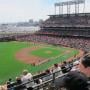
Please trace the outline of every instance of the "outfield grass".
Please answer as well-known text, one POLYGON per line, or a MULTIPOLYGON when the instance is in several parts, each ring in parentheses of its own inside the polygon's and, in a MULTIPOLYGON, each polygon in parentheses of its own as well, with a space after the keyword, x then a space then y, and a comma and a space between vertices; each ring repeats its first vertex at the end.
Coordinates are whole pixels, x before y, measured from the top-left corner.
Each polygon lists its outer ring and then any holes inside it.
POLYGON ((14 78, 19 75, 21 75, 23 69, 28 69, 31 73, 35 74, 34 73, 45 70, 52 66, 53 64, 58 63, 59 63, 66 60, 71 57, 79 53, 79 51, 78 50, 74 50, 69 48, 60 47, 56 47, 51 45, 47 45, 44 47, 35 51, 32 51, 32 54, 35 55, 40 56, 46 58, 52 58, 50 57, 54 56, 52 57, 57 56, 60 54, 60 57, 59 57, 55 59, 45 63, 38 66, 33 66, 29 64, 25 64, 25 63, 20 61, 16 59, 15 55, 17 51, 21 50, 22 48, 33 47, 33 44, 32 44, 25 42, 0 42, 0 84, 1 84, 8 80, 8 78, 14 78), (67 50, 69 50, 71 51, 67 54, 63 53, 67 50), (44 53, 46 52, 49 51, 53 53, 44 53))

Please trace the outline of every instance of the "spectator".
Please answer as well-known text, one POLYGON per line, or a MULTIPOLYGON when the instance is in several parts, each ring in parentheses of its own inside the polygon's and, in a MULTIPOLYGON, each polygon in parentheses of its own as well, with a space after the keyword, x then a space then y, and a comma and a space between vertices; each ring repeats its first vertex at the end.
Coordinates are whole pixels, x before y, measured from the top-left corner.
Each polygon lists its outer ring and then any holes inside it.
POLYGON ((7 90, 13 90, 13 87, 15 84, 10 77, 9 80, 7 82, 7 90))
POLYGON ((79 62, 81 61, 77 60, 73 62, 73 66, 71 70, 72 71, 76 71, 76 70, 80 71, 80 68, 77 66, 81 63, 79 62))
POLYGON ((88 55, 84 57, 82 61, 82 65, 83 64, 85 68, 90 67, 90 56, 88 55))
POLYGON ((90 77, 90 55, 89 57, 90 54, 86 55, 85 57, 83 57, 79 66, 80 67, 80 71, 84 73, 89 79, 90 77))
POLYGON ((42 84, 42 79, 36 79, 35 82, 37 84, 42 84))
MULTIPOLYGON (((36 79, 35 81, 35 85, 42 84, 42 79, 36 79)), ((41 86, 39 90, 43 90, 43 86, 41 86)))
POLYGON ((62 74, 61 68, 58 64, 54 64, 53 74, 54 72, 56 77, 57 76, 58 76, 62 74), (55 74, 55 72, 56 72, 56 73, 55 74))
POLYGON ((63 73, 66 73, 70 71, 70 69, 69 64, 65 61, 64 61, 61 67, 63 73))
POLYGON ((21 79, 23 84, 26 83, 26 86, 27 90, 31 90, 31 86, 35 85, 34 84, 32 74, 27 71, 29 70, 25 70, 24 69, 23 74, 21 79))
POLYGON ((87 81, 88 79, 87 78, 83 73, 75 71, 71 71, 73 72, 70 72, 65 76, 64 81, 64 85, 67 89, 68 90, 88 90, 87 86, 88 87, 87 81))
POLYGON ((22 90, 26 87, 22 84, 21 78, 20 77, 16 77, 15 87, 14 90, 22 90))
POLYGON ((52 72, 48 69, 44 72, 47 74, 43 77, 42 81, 46 81, 52 79, 52 73, 51 75, 52 72))

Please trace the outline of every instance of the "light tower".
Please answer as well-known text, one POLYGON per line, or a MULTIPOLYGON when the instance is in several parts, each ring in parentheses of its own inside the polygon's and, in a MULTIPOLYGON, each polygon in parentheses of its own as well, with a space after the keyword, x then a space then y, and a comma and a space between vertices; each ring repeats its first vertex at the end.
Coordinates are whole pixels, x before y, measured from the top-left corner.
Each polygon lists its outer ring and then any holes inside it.
POLYGON ((55 3, 55 16, 57 13, 57 8, 59 8, 58 12, 60 13, 58 14, 63 14, 64 12, 64 6, 67 6, 67 14, 70 14, 71 12, 71 5, 74 5, 75 7, 74 11, 76 15, 77 14, 78 14, 80 9, 79 8, 80 5, 83 4, 83 14, 85 11, 85 0, 75 0, 71 1, 62 2, 58 3, 55 3))

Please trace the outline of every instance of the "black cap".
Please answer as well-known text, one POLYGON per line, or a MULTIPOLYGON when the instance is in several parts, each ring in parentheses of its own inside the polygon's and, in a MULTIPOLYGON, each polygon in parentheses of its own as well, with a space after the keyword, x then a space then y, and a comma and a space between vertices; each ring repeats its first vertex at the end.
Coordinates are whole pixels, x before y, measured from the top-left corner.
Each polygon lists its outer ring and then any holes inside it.
POLYGON ((64 86, 69 90, 88 90, 87 87, 88 83, 87 85, 87 80, 88 80, 86 76, 82 73, 77 71, 73 71, 71 72, 70 72, 65 76, 64 81, 64 86))
POLYGON ((82 64, 83 64, 85 68, 90 67, 90 56, 88 55, 86 56, 82 59, 82 64))

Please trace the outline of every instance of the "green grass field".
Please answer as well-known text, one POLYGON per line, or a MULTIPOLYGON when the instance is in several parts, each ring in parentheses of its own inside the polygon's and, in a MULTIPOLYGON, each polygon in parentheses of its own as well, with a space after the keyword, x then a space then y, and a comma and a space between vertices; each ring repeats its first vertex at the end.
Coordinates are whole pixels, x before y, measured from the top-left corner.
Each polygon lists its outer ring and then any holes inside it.
MULTIPOLYGON (((29 47, 33 47, 35 46, 31 43, 23 42, 0 42, 0 84, 5 83, 8 79, 9 78, 13 78, 13 79, 17 76, 21 75, 23 69, 28 69, 32 74, 33 72, 33 74, 47 69, 52 66, 54 65, 52 64, 59 63, 66 60, 71 57, 74 56, 80 52, 77 50, 72 49, 63 47, 58 47, 50 45, 42 45, 42 48, 41 48, 37 50, 32 51, 30 54, 44 58, 50 58, 58 56, 60 57, 56 58, 55 58, 51 60, 48 62, 42 64, 38 66, 34 66, 29 64, 24 64, 26 63, 19 61, 21 60, 17 60, 15 56, 16 52, 17 52, 22 49, 25 48, 29 47), (68 50, 71 52, 68 53, 64 53, 68 50)), ((38 43, 37 46, 39 45, 38 43)))
POLYGON ((37 50, 31 52, 33 53, 30 54, 34 55, 45 58, 48 58, 58 56, 61 52, 62 54, 61 50, 59 50, 55 48, 47 47, 49 48, 41 48, 37 50))

